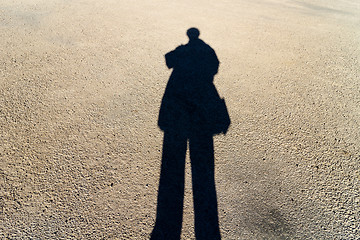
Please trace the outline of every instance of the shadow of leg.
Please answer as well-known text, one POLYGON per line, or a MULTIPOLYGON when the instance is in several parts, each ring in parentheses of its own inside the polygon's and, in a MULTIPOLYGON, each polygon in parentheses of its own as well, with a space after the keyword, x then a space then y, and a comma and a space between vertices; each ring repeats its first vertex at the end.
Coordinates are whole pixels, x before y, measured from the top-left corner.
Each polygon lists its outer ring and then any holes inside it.
POLYGON ((165 132, 164 137, 162 160, 160 181, 158 193, 157 211, 156 222, 154 229, 151 235, 151 239, 180 239, 182 224, 183 209, 184 189, 184 180, 185 160, 187 144, 187 139, 182 136, 165 132))
POLYGON ((211 134, 200 134, 190 137, 190 152, 192 175, 195 221, 195 231, 196 239, 198 240, 207 239, 205 240, 221 239, 218 220, 217 200, 214 175, 214 158, 213 139, 211 134))

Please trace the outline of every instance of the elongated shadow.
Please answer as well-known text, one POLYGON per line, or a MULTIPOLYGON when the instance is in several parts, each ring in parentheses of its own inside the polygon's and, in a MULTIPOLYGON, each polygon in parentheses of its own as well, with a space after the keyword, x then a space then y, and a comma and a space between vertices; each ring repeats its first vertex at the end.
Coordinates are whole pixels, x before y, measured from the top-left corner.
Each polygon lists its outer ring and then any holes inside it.
POLYGON ((230 120, 224 100, 220 98, 218 93, 213 83, 214 75, 218 73, 219 62, 215 52, 212 48, 199 38, 199 29, 192 28, 187 31, 189 42, 185 45, 181 45, 165 55, 166 65, 173 70, 164 93, 160 110, 158 122, 160 129, 164 131, 164 136, 161 171, 158 195, 156 223, 150 239, 180 239, 183 214, 185 159, 188 140, 189 145, 191 164, 196 239, 221 239, 218 216, 214 171, 214 154, 213 135, 226 133, 230 124, 230 120))

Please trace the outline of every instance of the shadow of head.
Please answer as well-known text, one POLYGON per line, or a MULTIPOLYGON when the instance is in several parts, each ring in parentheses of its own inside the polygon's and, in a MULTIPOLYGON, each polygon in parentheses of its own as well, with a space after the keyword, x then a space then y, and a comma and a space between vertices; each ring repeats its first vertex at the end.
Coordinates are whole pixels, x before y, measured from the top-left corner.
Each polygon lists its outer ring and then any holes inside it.
POLYGON ((193 28, 189 28, 187 31, 187 35, 190 41, 193 40, 195 40, 199 38, 200 32, 197 28, 191 27, 193 28))

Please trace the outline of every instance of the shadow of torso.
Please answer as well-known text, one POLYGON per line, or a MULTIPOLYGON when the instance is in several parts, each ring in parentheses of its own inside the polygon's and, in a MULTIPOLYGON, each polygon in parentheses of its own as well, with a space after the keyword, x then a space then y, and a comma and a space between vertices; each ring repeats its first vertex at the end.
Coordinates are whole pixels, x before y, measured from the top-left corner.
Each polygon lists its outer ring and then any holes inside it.
MULTIPOLYGON (((210 134, 216 134, 225 131, 226 126, 216 126, 211 114, 215 112, 219 113, 216 108, 218 107, 220 100, 219 95, 213 83, 214 75, 218 72, 219 62, 214 50, 208 45, 200 39, 196 39, 189 42, 188 44, 179 46, 175 50, 170 52, 165 55, 167 66, 173 70, 167 85, 162 101, 158 122, 159 127, 164 131, 174 132, 189 137, 193 133, 198 132, 210 134)), ((219 117, 226 118, 226 116, 218 116, 219 117)))

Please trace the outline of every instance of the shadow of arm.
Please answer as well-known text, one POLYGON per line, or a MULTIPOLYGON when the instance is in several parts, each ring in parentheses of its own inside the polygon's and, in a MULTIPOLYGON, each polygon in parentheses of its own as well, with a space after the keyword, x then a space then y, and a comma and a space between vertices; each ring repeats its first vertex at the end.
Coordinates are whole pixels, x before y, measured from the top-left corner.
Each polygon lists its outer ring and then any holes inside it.
POLYGON ((172 51, 171 51, 166 54, 165 55, 166 64, 169 69, 173 68, 176 65, 178 57, 177 49, 176 49, 172 51))

